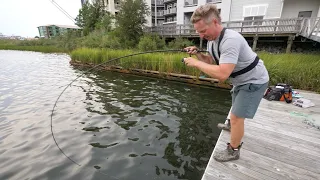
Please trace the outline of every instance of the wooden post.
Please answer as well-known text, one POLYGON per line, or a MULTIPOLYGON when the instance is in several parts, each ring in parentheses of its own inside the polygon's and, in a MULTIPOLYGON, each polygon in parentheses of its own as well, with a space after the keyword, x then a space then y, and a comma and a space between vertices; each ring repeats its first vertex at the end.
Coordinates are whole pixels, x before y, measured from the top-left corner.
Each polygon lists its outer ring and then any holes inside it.
POLYGON ((240 33, 242 33, 243 29, 243 22, 241 22, 241 28, 240 33))
POLYGON ((253 42, 252 50, 255 51, 256 49, 258 39, 258 35, 255 35, 253 38, 254 41, 253 42))
POLYGON ((200 37, 200 47, 198 48, 202 49, 203 41, 202 37, 201 39, 200 37))
POLYGON ((277 28, 278 26, 278 22, 280 21, 276 20, 275 23, 274 28, 274 32, 275 32, 279 29, 277 28))
POLYGON ((288 38, 287 44, 286 53, 290 53, 291 52, 291 48, 293 43, 293 41, 295 37, 294 35, 290 36, 288 38))

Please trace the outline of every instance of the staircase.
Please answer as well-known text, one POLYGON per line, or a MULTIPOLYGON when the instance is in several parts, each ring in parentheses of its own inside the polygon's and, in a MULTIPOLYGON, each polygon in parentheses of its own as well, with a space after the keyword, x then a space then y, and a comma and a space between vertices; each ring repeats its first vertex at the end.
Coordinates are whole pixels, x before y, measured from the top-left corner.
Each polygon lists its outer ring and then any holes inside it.
POLYGON ((316 17, 318 18, 305 18, 302 20, 301 27, 301 31, 300 29, 299 35, 317 42, 320 42, 320 17, 316 17))

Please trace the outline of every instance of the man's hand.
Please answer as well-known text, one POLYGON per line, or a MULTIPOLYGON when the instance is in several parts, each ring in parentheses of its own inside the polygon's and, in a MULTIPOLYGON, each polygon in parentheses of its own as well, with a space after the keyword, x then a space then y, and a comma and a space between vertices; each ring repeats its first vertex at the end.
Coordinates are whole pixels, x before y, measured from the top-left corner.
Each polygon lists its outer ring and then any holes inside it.
POLYGON ((194 58, 190 57, 186 58, 184 58, 184 63, 188 66, 192 67, 196 67, 200 64, 198 63, 202 63, 202 62, 194 58))
POLYGON ((195 46, 190 46, 183 49, 189 54, 192 55, 194 55, 198 53, 198 48, 195 46))

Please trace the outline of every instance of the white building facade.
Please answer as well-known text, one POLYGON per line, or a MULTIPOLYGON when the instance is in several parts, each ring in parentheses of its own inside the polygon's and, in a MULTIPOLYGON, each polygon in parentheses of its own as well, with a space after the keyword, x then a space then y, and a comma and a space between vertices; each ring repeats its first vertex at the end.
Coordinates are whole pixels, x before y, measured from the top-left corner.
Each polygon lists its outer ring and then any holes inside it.
MULTIPOLYGON (((190 24, 190 19, 194 10, 200 5, 203 5, 207 3, 215 4, 220 11, 222 22, 232 21, 255 20, 263 19, 286 18, 309 17, 320 17, 320 0, 249 0, 144 0, 150 8, 151 12, 150 16, 147 17, 147 26, 156 26, 178 24, 190 24)), ((120 0, 101 0, 105 6, 106 10, 116 15, 119 9, 120 0)))
POLYGON ((194 10, 200 5, 203 5, 207 3, 215 4, 220 11, 221 15, 222 22, 232 21, 255 20, 263 19, 286 18, 311 17, 320 17, 320 0, 303 0, 305 1, 297 0, 156 0, 160 5, 157 6, 157 8, 151 8, 152 12, 156 12, 162 16, 154 17, 148 17, 148 21, 153 23, 147 24, 150 26, 156 26, 170 24, 190 24, 190 19, 194 10))

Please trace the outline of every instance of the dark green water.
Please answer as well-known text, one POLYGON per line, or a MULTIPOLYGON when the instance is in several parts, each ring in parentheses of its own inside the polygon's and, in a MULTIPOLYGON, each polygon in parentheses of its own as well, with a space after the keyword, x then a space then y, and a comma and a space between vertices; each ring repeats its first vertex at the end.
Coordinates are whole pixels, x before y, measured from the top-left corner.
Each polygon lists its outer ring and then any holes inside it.
POLYGON ((216 127, 217 122, 223 122, 231 106, 229 91, 225 90, 201 88, 179 83, 109 72, 96 72, 88 73, 72 84, 61 97, 54 114, 53 121, 54 134, 59 145, 65 154, 82 166, 77 166, 64 156, 55 145, 50 130, 50 115, 54 102, 59 94, 68 83, 84 71, 74 68, 68 64, 69 57, 65 55, 47 54, 13 51, 0 51, 0 96, 0 179, 99 179, 144 180, 159 179, 170 180, 181 179, 196 180, 201 178, 209 159, 220 132, 216 127))

